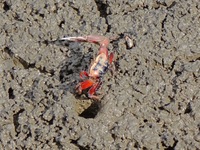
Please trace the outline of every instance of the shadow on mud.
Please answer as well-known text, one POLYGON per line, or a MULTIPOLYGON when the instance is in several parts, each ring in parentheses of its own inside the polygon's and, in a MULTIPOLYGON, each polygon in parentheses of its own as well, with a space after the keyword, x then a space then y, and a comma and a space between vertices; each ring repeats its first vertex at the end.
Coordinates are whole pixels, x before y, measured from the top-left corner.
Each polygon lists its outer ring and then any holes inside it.
POLYGON ((80 114, 79 115, 79 116, 87 119, 88 118, 95 118, 95 117, 98 113, 100 109, 100 103, 95 101, 91 104, 91 105, 80 114))
POLYGON ((83 59, 84 59, 84 55, 82 51, 81 46, 78 45, 78 43, 74 42, 65 41, 61 40, 57 39, 59 40, 51 41, 46 41, 42 42, 48 45, 49 44, 55 45, 62 48, 64 47, 64 49, 63 54, 67 56, 66 57, 62 63, 58 66, 59 72, 59 79, 61 83, 60 87, 59 88, 67 92, 68 91, 73 94, 75 94, 74 88, 79 81, 79 73, 83 66, 82 64, 86 64, 83 59))
POLYGON ((59 79, 61 83, 59 87, 59 89, 63 90, 66 94, 67 91, 73 94, 77 100, 76 102, 77 112, 79 116, 87 119, 88 118, 94 118, 97 114, 100 109, 100 103, 95 101, 90 100, 87 96, 87 90, 83 91, 82 95, 77 95, 75 91, 75 88, 77 84, 81 81, 79 75, 79 74, 82 70, 87 71, 92 59, 93 59, 94 54, 94 50, 93 52, 92 47, 93 44, 91 44, 91 48, 89 48, 87 54, 84 54, 83 49, 83 44, 75 42, 64 41, 60 40, 56 40, 54 41, 44 41, 45 44, 52 44, 56 45, 60 47, 65 47, 67 51, 62 53, 67 53, 66 59, 60 64, 59 69, 59 79), (88 102, 89 101, 92 103, 88 104, 88 102), (82 109, 79 112, 78 110, 82 109))

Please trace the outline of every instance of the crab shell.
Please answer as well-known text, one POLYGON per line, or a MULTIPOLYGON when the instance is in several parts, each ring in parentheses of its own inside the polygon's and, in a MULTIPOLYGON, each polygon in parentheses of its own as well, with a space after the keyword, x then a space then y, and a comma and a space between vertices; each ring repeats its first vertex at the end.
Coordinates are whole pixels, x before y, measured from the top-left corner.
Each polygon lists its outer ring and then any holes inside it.
POLYGON ((98 55, 95 60, 93 64, 91 65, 89 73, 89 76, 94 78, 98 78, 103 76, 106 72, 107 71, 109 66, 108 57, 105 53, 102 53, 98 55))

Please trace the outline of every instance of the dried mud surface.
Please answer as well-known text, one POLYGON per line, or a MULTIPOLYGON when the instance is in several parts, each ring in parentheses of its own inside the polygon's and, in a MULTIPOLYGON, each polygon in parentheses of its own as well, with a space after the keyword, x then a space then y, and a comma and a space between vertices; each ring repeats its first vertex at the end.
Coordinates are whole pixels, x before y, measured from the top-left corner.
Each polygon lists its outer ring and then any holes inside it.
POLYGON ((103 0, 95 0, 81 1, 75 0, 61 1, 51 0, 47 1, 17 0, 3 0, 0 4, 0 25, 1 29, 0 44, 0 132, 0 149, 56 149, 71 150, 104 149, 108 150, 125 149, 167 149, 200 149, 200 45, 200 0, 152 0, 148 1, 134 0, 113 1, 103 0), (94 102, 83 96, 75 96, 74 87, 79 81, 79 72, 88 68, 93 57, 97 54, 99 46, 91 43, 72 43, 60 42, 55 39, 65 36, 89 35, 90 34, 103 35, 109 37, 119 37, 109 45, 109 51, 114 51, 116 72, 113 76, 109 73, 105 75, 101 91, 103 96, 100 102, 94 102), (124 36, 128 35, 135 40, 136 44, 133 48, 127 49, 124 36))

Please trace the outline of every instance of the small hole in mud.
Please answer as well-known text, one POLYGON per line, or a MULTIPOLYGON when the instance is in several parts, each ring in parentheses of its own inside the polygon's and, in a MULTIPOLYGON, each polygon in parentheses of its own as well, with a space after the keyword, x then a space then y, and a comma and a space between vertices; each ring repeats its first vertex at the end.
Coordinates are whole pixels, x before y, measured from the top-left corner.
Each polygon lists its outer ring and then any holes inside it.
POLYGON ((88 146, 84 147, 78 144, 78 139, 76 140, 71 140, 70 144, 71 143, 75 145, 75 146, 79 148, 79 150, 89 150, 89 147, 88 146))
POLYGON ((9 99, 14 99, 15 97, 14 93, 12 88, 10 88, 8 89, 9 99))
POLYGON ((53 142, 57 145, 58 149, 63 149, 63 147, 61 143, 59 138, 55 137, 54 136, 53 142))
POLYGON ((143 147, 143 150, 149 150, 145 147, 143 147))
POLYGON ((60 28, 62 28, 65 23, 65 21, 61 21, 59 25, 60 28))
POLYGON ((40 17, 44 18, 44 14, 39 14, 40 17))
POLYGON ((158 124, 160 122, 160 118, 159 117, 156 121, 158 124))
POLYGON ((189 102, 185 110, 184 114, 191 113, 192 112, 192 108, 190 104, 189 102))
POLYGON ((137 149, 141 148, 138 142, 137 142, 134 144, 134 148, 138 148, 137 149))
POLYGON ((146 119, 143 120, 145 123, 149 121, 146 119))
POLYGON ((10 6, 6 3, 8 2, 4 2, 4 4, 3 9, 7 12, 10 8, 10 6))
POLYGON ((88 118, 95 118, 95 117, 100 109, 99 103, 97 102, 93 102, 90 106, 81 112, 79 116, 87 119, 88 118))
POLYGON ((97 8, 100 13, 100 17, 106 18, 107 16, 108 15, 106 9, 107 11, 107 5, 100 1, 96 0, 97 8))

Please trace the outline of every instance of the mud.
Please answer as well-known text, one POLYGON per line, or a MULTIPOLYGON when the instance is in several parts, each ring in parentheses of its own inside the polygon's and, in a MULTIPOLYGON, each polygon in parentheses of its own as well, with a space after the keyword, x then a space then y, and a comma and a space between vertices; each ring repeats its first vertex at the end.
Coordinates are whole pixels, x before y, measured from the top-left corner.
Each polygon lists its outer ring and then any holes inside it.
POLYGON ((200 144, 200 43, 200 2, 196 0, 187 1, 183 0, 154 1, 129 0, 119 1, 96 0, 80 1, 76 0, 60 1, 3 0, 0 4, 0 25, 1 29, 0 44, 0 99, 0 149, 62 149, 66 150, 109 149, 113 150, 120 149, 200 149, 200 144), (79 81, 79 71, 87 70, 93 57, 98 53, 99 46, 91 43, 70 43, 58 41, 61 37, 68 36, 89 35, 91 34, 103 35, 111 38, 119 37, 111 43, 108 50, 115 52, 115 72, 113 76, 109 73, 105 75, 103 85, 100 90, 103 96, 100 102, 93 101, 84 96, 77 96, 74 92, 74 88, 79 81), (127 34, 135 42, 133 48, 127 48, 125 38, 127 34))

